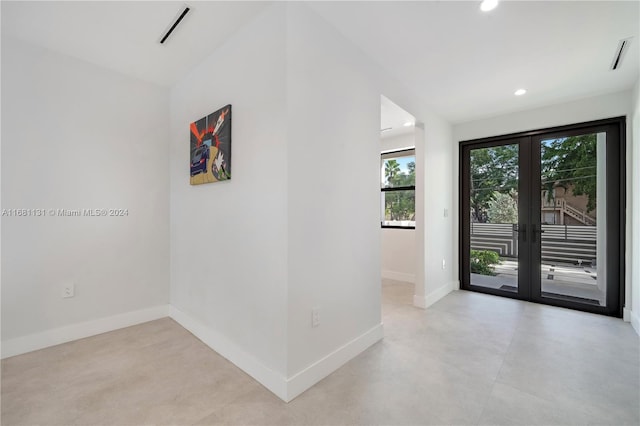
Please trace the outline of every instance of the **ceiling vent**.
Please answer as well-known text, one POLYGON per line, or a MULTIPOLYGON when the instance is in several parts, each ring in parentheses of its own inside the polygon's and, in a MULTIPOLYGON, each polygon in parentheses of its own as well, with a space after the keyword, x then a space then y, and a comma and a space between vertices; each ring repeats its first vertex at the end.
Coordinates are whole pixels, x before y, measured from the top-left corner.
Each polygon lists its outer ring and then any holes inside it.
POLYGON ((632 37, 624 39, 619 41, 614 57, 611 67, 611 70, 616 70, 621 67, 621 63, 625 54, 628 49, 629 45, 631 42, 632 37))
POLYGON ((184 18, 190 10, 190 8, 189 7, 185 5, 184 9, 182 11, 177 17, 169 28, 162 37, 160 41, 160 44, 164 44, 165 42, 179 24, 184 18))

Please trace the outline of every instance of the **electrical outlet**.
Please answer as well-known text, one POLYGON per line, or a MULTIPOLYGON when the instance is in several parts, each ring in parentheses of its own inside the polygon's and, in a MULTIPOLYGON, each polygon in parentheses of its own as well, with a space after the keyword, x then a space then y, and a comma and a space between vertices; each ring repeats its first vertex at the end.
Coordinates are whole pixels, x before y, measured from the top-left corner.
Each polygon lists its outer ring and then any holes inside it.
POLYGON ((449 213, 449 211, 446 207, 444 210, 444 216, 445 218, 448 217, 449 213))
POLYGON ((320 324, 320 312, 318 307, 312 309, 312 327, 318 327, 320 324))
POLYGON ((446 268, 446 263, 445 259, 442 259, 442 269, 445 270, 446 268))
POLYGON ((62 295, 63 298, 70 298, 74 297, 75 293, 75 288, 74 284, 70 283, 71 284, 66 284, 63 286, 62 295))

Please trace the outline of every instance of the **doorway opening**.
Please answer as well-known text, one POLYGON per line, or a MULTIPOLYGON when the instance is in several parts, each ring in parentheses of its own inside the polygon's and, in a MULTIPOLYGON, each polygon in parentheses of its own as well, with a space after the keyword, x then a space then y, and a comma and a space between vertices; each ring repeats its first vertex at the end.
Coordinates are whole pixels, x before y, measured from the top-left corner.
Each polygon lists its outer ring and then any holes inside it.
POLYGON ((465 289, 608 315, 621 316, 624 291, 624 164, 624 146, 625 124, 623 117, 524 133, 464 142, 460 142, 460 237, 460 265, 461 287, 465 289))
POLYGON ((381 267, 383 299, 383 310, 386 303, 413 304, 417 270, 416 207, 416 161, 415 150, 416 140, 415 117, 387 98, 381 95, 380 160, 380 213, 381 235, 381 267))

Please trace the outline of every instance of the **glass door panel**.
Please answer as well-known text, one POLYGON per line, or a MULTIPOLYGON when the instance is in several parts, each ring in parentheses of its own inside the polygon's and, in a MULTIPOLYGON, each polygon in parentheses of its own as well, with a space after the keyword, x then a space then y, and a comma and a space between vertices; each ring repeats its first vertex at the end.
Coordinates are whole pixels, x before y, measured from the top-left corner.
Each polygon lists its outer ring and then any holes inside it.
POLYGON ((519 228, 520 158, 521 154, 519 142, 511 143, 471 148, 468 153, 468 166, 466 175, 468 179, 467 203, 468 209, 466 214, 469 219, 467 234, 469 243, 467 248, 468 282, 470 286, 479 287, 497 292, 519 293, 519 228))
POLYGON ((545 139, 540 142, 540 202, 541 242, 540 246, 541 270, 541 296, 599 306, 606 306, 606 255, 605 232, 606 226, 606 133, 601 132, 564 137, 545 139))

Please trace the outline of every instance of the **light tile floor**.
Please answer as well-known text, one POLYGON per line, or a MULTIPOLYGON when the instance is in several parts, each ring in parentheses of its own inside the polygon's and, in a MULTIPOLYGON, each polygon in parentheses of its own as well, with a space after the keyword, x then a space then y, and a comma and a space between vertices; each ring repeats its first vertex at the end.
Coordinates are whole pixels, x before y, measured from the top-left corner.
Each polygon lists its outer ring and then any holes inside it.
POLYGON ((388 425, 457 424, 553 425, 586 424, 619 425, 640 423, 640 356, 638 335, 621 320, 463 291, 451 293, 426 311, 411 307, 412 286, 387 280, 383 284, 383 318, 387 337, 288 404, 284 403, 229 362, 222 358, 170 319, 165 319, 2 360, 2 425, 111 425, 172 424, 285 425, 384 424, 388 425))

